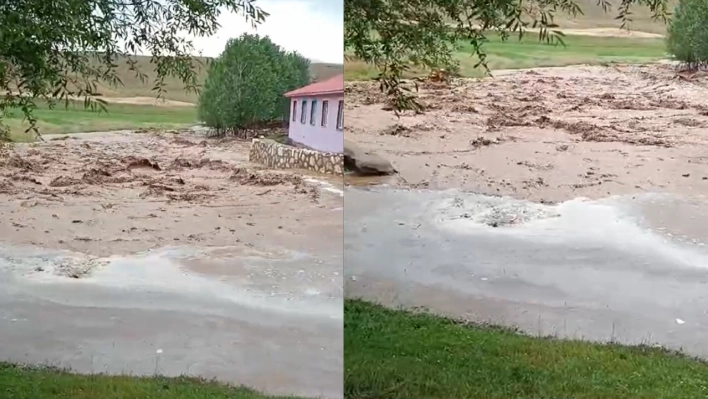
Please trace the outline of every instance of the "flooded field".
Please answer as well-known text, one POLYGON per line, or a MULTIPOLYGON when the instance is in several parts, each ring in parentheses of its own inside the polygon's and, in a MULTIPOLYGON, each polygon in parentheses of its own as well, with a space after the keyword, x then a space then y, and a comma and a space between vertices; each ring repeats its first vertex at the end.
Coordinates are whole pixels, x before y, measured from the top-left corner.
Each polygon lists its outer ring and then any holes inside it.
POLYGON ((334 398, 342 396, 342 261, 343 201, 341 183, 292 171, 272 171, 248 163, 249 142, 207 139, 195 133, 144 133, 120 132, 49 137, 47 143, 25 144, 4 148, 0 178, 0 216, 4 221, 0 235, 0 346, 11 347, 2 360, 55 364, 84 372, 153 374, 157 366, 166 375, 192 374, 245 385, 272 393, 334 398))
POLYGON ((582 66, 501 72, 495 78, 455 80, 449 84, 424 83, 419 96, 427 111, 395 118, 373 82, 351 82, 347 87, 347 138, 391 161, 400 174, 390 179, 353 179, 345 192, 345 293, 351 297, 361 297, 395 307, 422 308, 463 319, 513 326, 532 334, 637 344, 658 344, 708 358, 704 337, 708 333, 707 222, 708 200, 708 110, 704 100, 708 94, 706 74, 679 74, 671 64, 642 65, 582 66))

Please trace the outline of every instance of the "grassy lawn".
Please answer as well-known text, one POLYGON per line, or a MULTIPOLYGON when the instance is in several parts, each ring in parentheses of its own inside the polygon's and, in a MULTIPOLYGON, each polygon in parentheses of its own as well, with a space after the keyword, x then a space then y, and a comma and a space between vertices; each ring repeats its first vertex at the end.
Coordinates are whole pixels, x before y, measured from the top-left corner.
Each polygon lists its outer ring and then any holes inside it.
POLYGON ((500 328, 470 325, 429 315, 392 310, 358 300, 346 300, 345 305, 345 397, 349 399, 418 399, 692 399, 708 397, 708 363, 658 349, 531 337, 500 328))
MULTIPOLYGON (((601 64, 615 62, 638 63, 655 61, 665 56, 665 42, 661 39, 630 38, 579 36, 564 36, 565 46, 547 44, 538 41, 538 34, 528 33, 520 42, 516 36, 503 43, 496 35, 489 34, 490 41, 484 45, 488 55, 488 63, 491 70, 575 65, 580 64, 601 64)), ((474 67, 478 60, 470 56, 472 49, 468 43, 461 43, 455 57, 460 63, 462 77, 482 77, 484 72, 474 67)), ((361 61, 345 61, 345 80, 367 80, 377 75, 375 68, 361 61)), ((413 71, 413 74, 426 74, 426 71, 413 71)))
MULTIPOLYGON (((107 104, 107 112, 93 112, 84 108, 82 102, 71 103, 67 109, 62 102, 51 110, 45 103, 39 104, 34 113, 39 122, 40 134, 87 132, 142 128, 150 127, 159 128, 173 128, 192 124, 197 121, 196 108, 192 107, 120 104, 107 104)), ((16 141, 32 141, 32 135, 24 133, 29 123, 23 121, 22 111, 16 110, 4 121, 11 129, 11 140, 16 141)))
POLYGON ((94 375, 78 375, 51 368, 26 368, 0 362, 0 397, 4 399, 296 399, 292 398, 267 396, 246 388, 236 388, 213 382, 190 378, 138 377, 94 375))

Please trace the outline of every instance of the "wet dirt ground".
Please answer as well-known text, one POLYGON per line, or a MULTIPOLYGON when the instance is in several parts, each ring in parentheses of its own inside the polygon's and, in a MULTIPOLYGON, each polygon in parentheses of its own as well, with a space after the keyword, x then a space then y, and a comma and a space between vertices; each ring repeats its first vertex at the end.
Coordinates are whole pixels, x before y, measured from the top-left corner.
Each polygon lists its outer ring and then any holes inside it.
POLYGON ((504 72, 492 79, 456 81, 449 85, 423 84, 421 99, 428 109, 423 115, 404 115, 398 120, 386 107, 374 84, 350 83, 347 87, 347 133, 350 140, 391 160, 400 175, 382 181, 387 187, 369 187, 378 181, 352 179, 345 193, 345 291, 349 297, 362 297, 393 306, 419 307, 465 319, 516 326, 531 334, 631 343, 659 344, 708 358, 708 348, 703 337, 708 333, 707 211, 708 179, 708 132, 708 81, 704 75, 678 74, 672 66, 665 64, 551 68, 504 72))
POLYGON ((342 207, 341 182, 293 173, 270 171, 248 163, 248 142, 208 139, 196 133, 114 133, 47 137, 47 142, 5 148, 0 167, 0 321, 0 339, 4 360, 54 364, 85 372, 153 374, 156 369, 165 375, 194 374, 249 386, 272 393, 334 398, 342 396, 342 207))

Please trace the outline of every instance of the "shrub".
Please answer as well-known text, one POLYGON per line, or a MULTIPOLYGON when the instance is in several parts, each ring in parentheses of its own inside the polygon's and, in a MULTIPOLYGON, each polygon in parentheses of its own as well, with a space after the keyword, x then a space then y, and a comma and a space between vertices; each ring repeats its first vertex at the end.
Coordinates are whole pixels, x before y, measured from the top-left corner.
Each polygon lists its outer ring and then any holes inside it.
POLYGON ((708 23, 708 2, 705 0, 680 0, 675 9, 673 17, 669 25, 667 35, 667 46, 669 53, 673 55, 675 59, 685 64, 691 68, 702 67, 708 62, 708 23))
POLYGON ((219 134, 231 133, 238 134, 253 128, 287 120, 289 112, 289 100, 282 95, 287 92, 308 84, 310 80, 309 67, 310 61, 294 52, 286 52, 268 38, 255 35, 244 34, 238 38, 229 40, 223 53, 211 63, 207 78, 198 103, 198 111, 200 119, 219 134))

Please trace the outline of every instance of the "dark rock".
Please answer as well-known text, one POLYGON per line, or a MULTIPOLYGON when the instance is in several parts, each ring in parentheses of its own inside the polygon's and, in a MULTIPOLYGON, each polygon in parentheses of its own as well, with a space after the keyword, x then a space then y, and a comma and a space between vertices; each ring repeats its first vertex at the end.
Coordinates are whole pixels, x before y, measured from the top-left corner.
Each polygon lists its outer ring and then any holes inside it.
POLYGON ((344 164, 345 170, 350 170, 360 175, 388 175, 397 173, 390 162, 378 155, 370 151, 363 149, 350 141, 344 140, 344 164))

